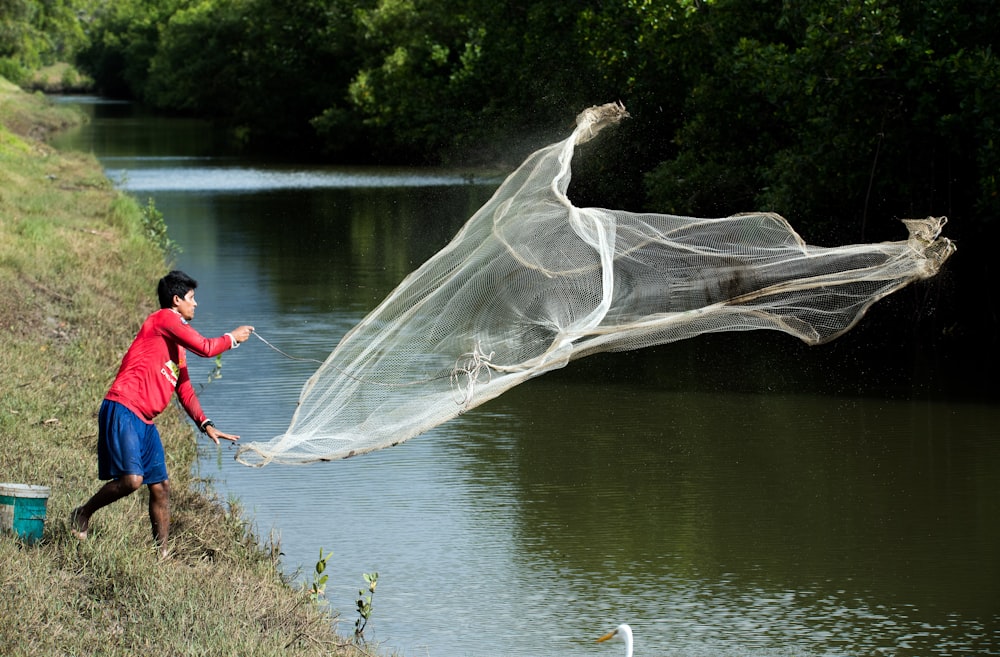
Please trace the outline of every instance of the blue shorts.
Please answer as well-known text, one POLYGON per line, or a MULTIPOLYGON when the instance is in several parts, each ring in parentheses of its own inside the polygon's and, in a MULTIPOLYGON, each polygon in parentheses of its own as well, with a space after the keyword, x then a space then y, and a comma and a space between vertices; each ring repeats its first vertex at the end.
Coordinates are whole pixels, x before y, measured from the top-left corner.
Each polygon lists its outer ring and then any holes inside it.
POLYGON ((99 479, 104 480, 117 479, 125 475, 142 475, 144 485, 160 483, 168 479, 163 446, 155 424, 148 424, 122 404, 105 399, 102 403, 99 416, 98 459, 99 479))

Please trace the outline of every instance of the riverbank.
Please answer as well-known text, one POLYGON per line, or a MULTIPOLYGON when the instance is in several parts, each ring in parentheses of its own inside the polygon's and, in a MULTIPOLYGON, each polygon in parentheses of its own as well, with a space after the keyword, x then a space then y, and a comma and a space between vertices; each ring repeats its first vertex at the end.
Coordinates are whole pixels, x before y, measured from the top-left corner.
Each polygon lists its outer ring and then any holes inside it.
POLYGON ((192 476, 197 437, 178 409, 170 408, 158 423, 165 443, 172 482, 172 558, 159 562, 149 531, 144 490, 102 511, 92 522, 90 539, 80 543, 68 532, 67 515, 98 488, 95 458, 96 410, 139 323, 155 307, 154 285, 165 270, 163 252, 149 237, 150 220, 135 200, 115 190, 92 155, 59 152, 46 145, 43 138, 82 119, 0 79, 0 342, 0 481, 44 485, 51 489, 43 538, 37 545, 26 545, 8 535, 0 536, 0 640, 5 655, 132 655, 142 652, 176 655, 361 655, 361 651, 336 633, 336 617, 284 580, 277 562, 280 548, 262 549, 238 509, 205 496, 203 483, 192 476))

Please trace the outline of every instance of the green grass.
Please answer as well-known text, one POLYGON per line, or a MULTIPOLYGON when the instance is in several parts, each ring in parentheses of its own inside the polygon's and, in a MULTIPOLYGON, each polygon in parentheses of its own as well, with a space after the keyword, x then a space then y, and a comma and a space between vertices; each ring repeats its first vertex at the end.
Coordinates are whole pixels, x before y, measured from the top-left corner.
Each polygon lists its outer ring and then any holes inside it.
POLYGON ((43 539, 31 546, 10 535, 0 536, 0 643, 4 655, 135 655, 143 652, 167 655, 350 655, 361 652, 336 632, 336 616, 310 601, 308 592, 291 587, 281 573, 275 548, 262 547, 237 509, 206 497, 204 483, 192 478, 197 438, 176 407, 167 410, 158 422, 165 444, 172 485, 171 559, 160 561, 150 534, 144 490, 99 512, 92 520, 89 540, 81 542, 69 535, 67 519, 71 511, 97 489, 95 446, 97 409, 140 322, 155 306, 155 283, 166 269, 162 250, 147 238, 142 209, 133 199, 114 190, 91 155, 59 153, 36 138, 77 120, 38 95, 26 94, 0 78, 0 481, 48 486, 51 490, 43 539))

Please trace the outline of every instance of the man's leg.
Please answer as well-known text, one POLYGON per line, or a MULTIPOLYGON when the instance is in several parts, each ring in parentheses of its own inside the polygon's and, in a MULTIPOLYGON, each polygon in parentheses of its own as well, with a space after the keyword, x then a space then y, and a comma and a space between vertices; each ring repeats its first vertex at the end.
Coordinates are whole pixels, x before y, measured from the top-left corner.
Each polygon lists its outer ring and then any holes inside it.
POLYGON ((124 475, 116 479, 107 482, 83 505, 74 510, 71 516, 71 530, 77 538, 86 539, 89 526, 89 521, 93 513, 134 492, 142 485, 143 479, 142 475, 124 475))
POLYGON ((149 514, 153 536, 159 548, 161 557, 168 557, 168 544, 170 525, 169 490, 169 481, 165 480, 148 486, 149 498, 149 514))

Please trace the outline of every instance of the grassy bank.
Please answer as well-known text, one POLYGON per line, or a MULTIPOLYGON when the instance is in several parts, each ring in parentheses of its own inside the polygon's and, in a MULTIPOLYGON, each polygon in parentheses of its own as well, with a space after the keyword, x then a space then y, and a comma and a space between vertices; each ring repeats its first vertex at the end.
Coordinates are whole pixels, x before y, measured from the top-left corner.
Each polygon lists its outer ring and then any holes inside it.
POLYGON ((124 352, 145 315, 155 308, 155 282, 165 271, 162 252, 148 239, 141 206, 113 189, 92 155, 58 153, 38 139, 80 119, 0 79, 0 481, 49 486, 51 491, 43 540, 30 546, 9 535, 0 536, 0 644, 3 655, 350 655, 358 651, 335 633, 331 617, 284 581, 271 553, 260 548, 236 510, 204 498, 191 474, 197 439, 177 408, 169 409, 158 423, 165 443, 172 482, 172 558, 160 563, 150 535, 144 490, 101 511, 93 518, 89 540, 80 543, 68 533, 68 513, 96 490, 96 412, 124 352))

